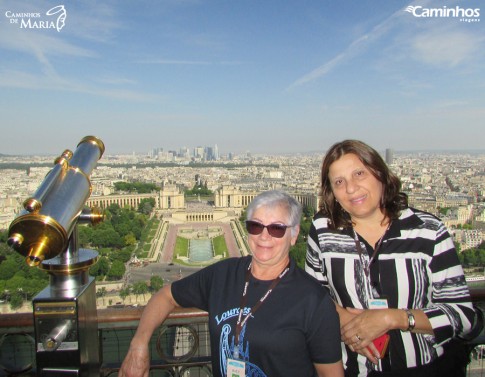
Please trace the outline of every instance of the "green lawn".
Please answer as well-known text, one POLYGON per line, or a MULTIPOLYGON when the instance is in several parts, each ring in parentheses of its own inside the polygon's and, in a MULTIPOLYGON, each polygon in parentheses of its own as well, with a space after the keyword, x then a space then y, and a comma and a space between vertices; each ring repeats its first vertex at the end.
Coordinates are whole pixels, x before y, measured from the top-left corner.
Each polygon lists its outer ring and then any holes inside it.
POLYGON ((174 256, 188 257, 189 240, 185 238, 177 237, 175 245, 174 256))
POLYGON ((228 249, 225 240, 224 235, 220 235, 212 239, 215 255, 216 256, 220 255, 221 256, 228 256, 228 249))

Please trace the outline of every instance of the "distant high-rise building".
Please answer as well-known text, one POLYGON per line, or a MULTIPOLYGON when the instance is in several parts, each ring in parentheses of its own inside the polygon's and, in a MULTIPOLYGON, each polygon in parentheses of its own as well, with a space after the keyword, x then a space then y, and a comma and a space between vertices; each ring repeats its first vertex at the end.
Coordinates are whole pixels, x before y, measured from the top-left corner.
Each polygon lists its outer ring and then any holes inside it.
POLYGON ((179 151, 179 157, 186 158, 190 158, 190 149, 184 146, 185 147, 181 147, 179 151))
POLYGON ((214 155, 214 151, 212 147, 206 147, 205 150, 205 160, 207 161, 211 161, 215 160, 214 155))
POLYGON ((203 158, 204 154, 204 148, 200 146, 199 146, 195 148, 194 149, 194 157, 199 158, 203 158))
POLYGON ((394 153, 392 149, 388 148, 387 148, 385 152, 385 162, 389 165, 391 165, 393 162, 393 155, 394 153))
POLYGON ((160 153, 163 152, 163 148, 159 147, 154 147, 156 148, 153 148, 149 151, 148 156, 151 158, 158 158, 160 153))

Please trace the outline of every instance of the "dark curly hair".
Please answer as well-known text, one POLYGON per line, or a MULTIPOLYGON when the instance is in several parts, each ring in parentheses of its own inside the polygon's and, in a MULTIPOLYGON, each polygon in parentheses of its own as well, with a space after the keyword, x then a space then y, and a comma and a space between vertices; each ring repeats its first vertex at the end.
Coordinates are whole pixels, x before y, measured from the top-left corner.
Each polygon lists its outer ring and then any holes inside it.
POLYGON ((401 191, 401 180, 393 173, 392 173, 378 152, 363 142, 356 140, 344 140, 333 145, 326 154, 323 160, 321 172, 321 186, 319 194, 319 210, 324 216, 329 218, 332 223, 328 225, 333 228, 348 227, 352 226, 350 215, 346 212, 336 200, 332 190, 328 175, 331 164, 346 154, 355 154, 369 170, 376 179, 383 184, 383 193, 381 200, 380 207, 387 219, 395 219, 399 217, 401 211, 408 207, 408 199, 406 194, 401 191))

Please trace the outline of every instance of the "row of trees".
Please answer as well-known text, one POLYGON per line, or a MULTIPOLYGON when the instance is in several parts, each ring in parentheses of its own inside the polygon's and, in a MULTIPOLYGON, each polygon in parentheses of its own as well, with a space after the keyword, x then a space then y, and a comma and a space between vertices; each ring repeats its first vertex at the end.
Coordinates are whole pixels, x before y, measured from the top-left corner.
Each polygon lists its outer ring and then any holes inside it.
POLYGON ((147 214, 143 213, 146 209, 145 204, 151 204, 150 200, 141 202, 137 211, 127 208, 122 208, 117 204, 113 204, 105 209, 105 221, 95 227, 84 226, 79 228, 79 242, 82 247, 93 248, 98 250, 100 257, 97 263, 90 268, 90 272, 91 276, 95 276, 97 280, 120 280, 124 275, 126 271, 126 263, 130 260, 135 249, 143 243, 147 236, 150 221, 147 214))
POLYGON ((303 208, 303 212, 302 217, 300 223, 300 230, 298 238, 294 246, 290 250, 290 255, 295 261, 300 268, 304 269, 306 256, 307 246, 307 241, 309 232, 311 225, 312 219, 315 213, 314 209, 310 206, 306 205, 303 208))
POLYGON ((195 184, 192 189, 185 190, 185 196, 194 196, 198 195, 205 196, 209 196, 213 195, 213 193, 207 186, 207 180, 205 183, 195 184))
MULTIPOLYGON (((89 273, 98 280, 119 280, 125 275, 125 265, 130 259, 136 247, 146 236, 149 221, 147 214, 143 213, 146 209, 146 203, 155 205, 149 200, 141 203, 137 211, 127 208, 121 208, 116 204, 110 205, 105 211, 105 221, 94 227, 82 225, 78 226, 79 240, 80 247, 93 249, 97 250, 100 256, 98 262, 91 267, 89 273)), ((25 300, 30 300, 49 284, 49 278, 48 273, 40 269, 28 266, 23 256, 12 250, 6 243, 8 235, 6 231, 0 231, 0 300, 9 302, 13 310, 19 308, 25 300)))
POLYGON ((461 264, 465 267, 485 267, 485 242, 483 242, 476 248, 470 249, 462 251, 458 254, 461 264))
POLYGON ((151 183, 133 182, 115 182, 114 185, 115 190, 119 191, 128 192, 132 193, 133 192, 140 194, 150 193, 154 191, 159 191, 160 187, 155 184, 151 183))
MULTIPOLYGON (((126 286, 119 291, 119 295, 123 302, 124 303, 127 297, 133 294, 137 297, 141 295, 145 298, 145 294, 153 294, 163 287, 164 281, 160 276, 152 276, 149 283, 143 281, 139 281, 132 284, 126 286)), ((104 300, 104 297, 107 296, 108 292, 104 286, 97 291, 96 296, 104 300)))
MULTIPOLYGON (((140 212, 136 212, 128 208, 122 208, 117 204, 112 204, 104 210, 105 220, 95 227, 87 226, 79 226, 79 242, 84 247, 120 249, 127 246, 134 246, 140 238, 143 230, 147 224, 148 218, 146 214, 140 212)), ((140 207, 144 204, 140 203, 140 207)))
POLYGON ((30 267, 26 262, 24 257, 11 249, 6 243, 8 235, 6 231, 0 231, 0 301, 8 301, 14 310, 22 306, 24 300, 30 300, 38 293, 48 285, 49 278, 47 273, 37 268, 30 267))

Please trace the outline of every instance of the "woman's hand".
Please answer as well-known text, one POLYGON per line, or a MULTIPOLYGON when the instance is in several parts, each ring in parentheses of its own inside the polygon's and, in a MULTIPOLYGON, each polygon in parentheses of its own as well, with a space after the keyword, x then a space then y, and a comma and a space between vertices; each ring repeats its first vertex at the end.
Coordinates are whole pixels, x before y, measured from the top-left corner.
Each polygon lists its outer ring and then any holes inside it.
POLYGON ((372 362, 377 364, 379 357, 379 353, 372 341, 388 331, 392 328, 391 319, 392 312, 387 309, 366 310, 350 308, 345 309, 349 316, 353 315, 353 318, 346 322, 341 328, 341 337, 343 342, 352 350, 366 357, 372 362))
POLYGON ((360 312, 355 313, 354 309, 350 308, 344 308, 336 303, 336 309, 339 316, 340 321, 340 325, 341 329, 343 327, 360 313, 360 312))
POLYGON ((137 346, 129 349, 118 374, 119 377, 148 377, 149 373, 150 361, 148 346, 144 347, 145 346, 137 346))

